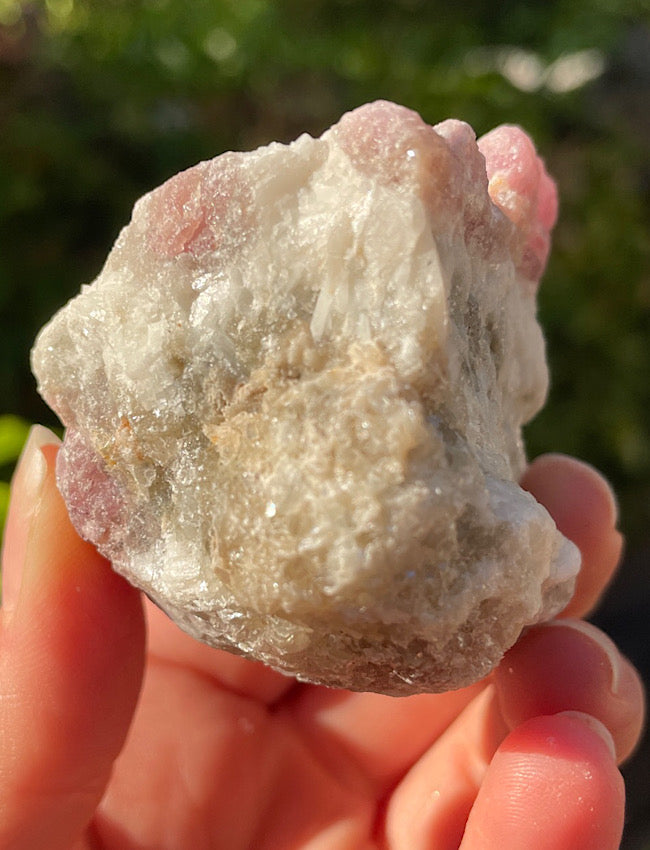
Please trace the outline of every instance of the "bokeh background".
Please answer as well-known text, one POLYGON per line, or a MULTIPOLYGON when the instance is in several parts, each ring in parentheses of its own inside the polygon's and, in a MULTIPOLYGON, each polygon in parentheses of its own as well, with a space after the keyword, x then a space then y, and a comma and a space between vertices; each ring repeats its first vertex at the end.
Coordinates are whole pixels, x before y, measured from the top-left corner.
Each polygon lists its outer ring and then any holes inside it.
MULTIPOLYGON (((479 135, 501 122, 522 124, 533 136, 560 188, 561 212, 552 255, 540 295, 540 315, 546 331, 553 383, 547 407, 526 430, 530 456, 549 450, 571 453, 601 468, 616 487, 628 546, 623 569, 593 620, 608 630, 650 679, 650 6, 647 0, 466 0, 462 3, 413 0, 0 0, 0 506, 6 505, 9 477, 29 422, 57 423, 37 396, 27 357, 34 334, 47 318, 97 272, 137 197, 179 170, 229 149, 248 149, 275 139, 287 141, 306 131, 317 135, 345 110, 381 96, 417 109, 430 124, 452 116, 471 122, 479 135)), ((650 754, 647 741, 625 769, 629 798, 624 849, 650 850, 650 754)))

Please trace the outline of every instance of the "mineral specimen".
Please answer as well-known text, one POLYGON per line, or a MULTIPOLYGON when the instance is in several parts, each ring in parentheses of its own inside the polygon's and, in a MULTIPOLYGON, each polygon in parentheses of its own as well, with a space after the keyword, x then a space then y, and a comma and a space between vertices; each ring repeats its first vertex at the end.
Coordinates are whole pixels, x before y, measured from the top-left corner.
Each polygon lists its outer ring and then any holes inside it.
POLYGON ((273 144, 249 153, 227 153, 182 172, 137 202, 99 277, 42 329, 32 356, 42 394, 68 428, 58 467, 59 484, 75 527, 185 630, 205 642, 257 659, 298 678, 347 688, 397 694, 454 689, 486 675, 528 625, 552 616, 569 600, 579 565, 577 550, 560 535, 546 510, 516 484, 525 462, 520 428, 543 404, 547 383, 543 338, 536 319, 535 285, 544 267, 556 211, 555 189, 527 136, 516 127, 500 127, 477 142, 470 126, 452 119, 431 128, 412 110, 380 101, 350 112, 318 139, 304 135, 289 145, 273 144))

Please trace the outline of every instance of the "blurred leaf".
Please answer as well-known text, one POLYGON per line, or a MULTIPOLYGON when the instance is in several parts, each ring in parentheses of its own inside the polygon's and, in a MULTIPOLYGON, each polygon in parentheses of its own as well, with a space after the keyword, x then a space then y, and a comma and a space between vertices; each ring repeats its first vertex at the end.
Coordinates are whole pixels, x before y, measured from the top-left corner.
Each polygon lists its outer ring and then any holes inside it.
POLYGON ((8 464, 12 464, 17 460, 19 456, 30 429, 30 424, 17 416, 8 414, 0 416, 0 467, 8 464))

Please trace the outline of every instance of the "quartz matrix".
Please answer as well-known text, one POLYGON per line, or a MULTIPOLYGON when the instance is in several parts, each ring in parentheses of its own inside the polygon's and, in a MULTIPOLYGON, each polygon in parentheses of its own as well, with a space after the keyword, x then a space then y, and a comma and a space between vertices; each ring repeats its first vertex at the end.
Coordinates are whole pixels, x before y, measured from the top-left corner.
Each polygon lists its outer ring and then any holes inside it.
POLYGON ((477 142, 470 126, 452 119, 432 127, 405 107, 379 101, 350 112, 318 139, 303 135, 290 145, 272 144, 249 153, 228 153, 184 171, 138 201, 97 280, 59 312, 40 333, 32 357, 41 392, 68 430, 58 461, 58 481, 75 527, 191 635, 311 682, 396 695, 460 688, 489 672, 526 626, 555 615, 571 596, 580 560, 576 548, 559 534, 547 511, 516 483, 526 463, 520 429, 543 405, 548 379, 542 333, 536 319, 536 286, 546 261, 557 206, 555 188, 527 136, 517 127, 499 127, 477 142))

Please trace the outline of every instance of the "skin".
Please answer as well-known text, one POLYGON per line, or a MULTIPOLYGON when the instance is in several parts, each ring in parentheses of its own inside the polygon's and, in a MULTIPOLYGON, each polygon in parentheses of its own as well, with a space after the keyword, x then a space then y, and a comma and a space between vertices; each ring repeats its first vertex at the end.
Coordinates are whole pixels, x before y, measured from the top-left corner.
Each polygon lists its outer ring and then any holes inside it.
POLYGON ((268 669, 194 642, 109 568, 109 564, 74 533, 54 483, 55 440, 40 429, 31 440, 15 475, 3 555, 3 605, 0 615, 0 847, 15 850, 209 850, 417 850, 538 848, 542 850, 613 850, 620 845, 625 793, 617 764, 635 747, 643 721, 643 694, 638 674, 603 634, 578 620, 594 605, 617 565, 621 549, 614 502, 608 486, 591 468, 563 456, 546 456, 531 465, 523 482, 547 507, 562 530, 580 546, 584 567, 566 619, 527 631, 489 679, 462 691, 398 699, 298 684, 268 669))

